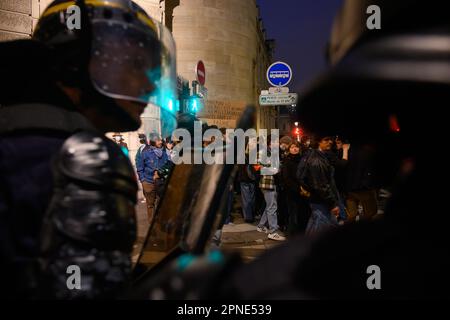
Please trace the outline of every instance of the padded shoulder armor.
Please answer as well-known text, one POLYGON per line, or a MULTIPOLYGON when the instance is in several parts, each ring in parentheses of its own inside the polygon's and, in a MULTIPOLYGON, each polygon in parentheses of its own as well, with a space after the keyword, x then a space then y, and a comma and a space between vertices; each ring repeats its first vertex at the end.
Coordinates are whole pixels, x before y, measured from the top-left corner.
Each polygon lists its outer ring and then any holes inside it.
POLYGON ((115 143, 104 137, 91 132, 80 132, 67 139, 56 159, 54 166, 55 190, 44 223, 41 235, 43 275, 46 279, 44 289, 51 298, 96 298, 115 297, 126 283, 131 273, 131 254, 136 237, 136 226, 135 209, 137 193, 137 184, 134 171, 129 160, 115 143), (80 290, 68 290, 66 284, 67 276, 66 269, 73 264, 80 268, 86 285, 80 290))
POLYGON ((54 165, 55 191, 48 212, 49 224, 56 228, 60 234, 73 240, 85 243, 100 249, 114 249, 129 250, 135 241, 136 231, 135 209, 137 193, 137 183, 133 168, 128 158, 116 144, 105 137, 89 132, 80 132, 69 137, 63 145, 54 165))
POLYGON ((129 197, 131 201, 136 201, 137 184, 135 174, 128 158, 116 144, 105 137, 89 132, 79 132, 67 139, 63 146, 60 154, 58 158, 58 165, 61 173, 69 178, 104 188, 108 188, 112 191, 121 193, 129 197))

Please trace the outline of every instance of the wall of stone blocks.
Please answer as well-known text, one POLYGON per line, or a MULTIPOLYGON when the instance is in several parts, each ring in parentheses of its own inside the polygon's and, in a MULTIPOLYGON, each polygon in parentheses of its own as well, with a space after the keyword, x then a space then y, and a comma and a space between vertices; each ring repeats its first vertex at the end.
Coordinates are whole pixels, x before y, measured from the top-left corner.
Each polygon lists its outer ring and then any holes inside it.
POLYGON ((33 32, 39 17, 45 9, 53 0, 0 0, 0 41, 4 41, 25 38, 29 38, 33 32))
MULTIPOLYGON (((37 23, 39 17, 46 8, 53 0, 0 0, 0 41, 4 41, 30 37, 37 23)), ((135 0, 135 2, 142 6, 156 21, 161 21, 160 0, 135 0)))
POLYGON ((32 15, 36 14, 33 10, 32 1, 33 0, 0 0, 0 41, 10 40, 30 37, 32 30, 32 15))

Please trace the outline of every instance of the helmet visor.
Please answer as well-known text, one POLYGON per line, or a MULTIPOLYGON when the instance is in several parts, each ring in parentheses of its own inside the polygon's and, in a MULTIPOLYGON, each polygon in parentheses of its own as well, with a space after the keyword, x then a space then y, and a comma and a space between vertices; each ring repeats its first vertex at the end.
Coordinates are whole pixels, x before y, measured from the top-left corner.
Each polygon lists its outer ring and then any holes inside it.
POLYGON ((178 108, 178 100, 176 86, 175 45, 171 34, 166 27, 152 20, 148 20, 151 28, 140 23, 130 23, 108 19, 93 19, 92 24, 92 48, 89 68, 90 78, 95 89, 102 94, 114 99, 119 99, 144 103, 149 105, 148 110, 144 111, 143 118, 156 115, 160 119, 158 128, 151 128, 146 131, 158 131, 164 136, 169 136, 176 127, 175 115, 178 108), (155 107, 160 110, 155 112, 155 107))

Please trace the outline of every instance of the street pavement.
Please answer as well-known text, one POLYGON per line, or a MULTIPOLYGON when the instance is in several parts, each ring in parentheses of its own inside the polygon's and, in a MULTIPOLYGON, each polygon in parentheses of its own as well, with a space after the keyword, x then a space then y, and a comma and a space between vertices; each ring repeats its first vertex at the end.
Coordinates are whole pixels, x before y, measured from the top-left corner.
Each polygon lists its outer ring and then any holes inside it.
POLYGON ((132 259, 133 263, 136 263, 143 245, 146 235, 148 231, 148 222, 146 204, 145 202, 142 202, 143 198, 139 198, 138 203, 136 207, 137 225, 137 240, 134 246, 133 250, 132 259))
POLYGON ((222 244, 221 249, 225 251, 236 251, 240 253, 244 261, 250 262, 251 261, 269 249, 281 243, 267 239, 267 234, 256 231, 256 224, 251 224, 245 223, 240 213, 235 211, 232 215, 232 219, 233 223, 224 226, 222 236, 222 244))
MULTIPOLYGON (((249 224, 244 221, 241 214, 240 196, 235 196, 232 213, 232 223, 224 226, 223 229, 221 243, 221 249, 226 252, 236 251, 240 253, 244 261, 251 261, 269 249, 281 243, 267 239, 267 234, 256 232, 256 224, 249 224)), ((137 241, 134 247, 133 254, 133 262, 136 262, 145 239, 148 229, 148 223, 146 211, 146 204, 142 202, 142 198, 140 198, 137 206, 136 207, 138 227, 137 241)))

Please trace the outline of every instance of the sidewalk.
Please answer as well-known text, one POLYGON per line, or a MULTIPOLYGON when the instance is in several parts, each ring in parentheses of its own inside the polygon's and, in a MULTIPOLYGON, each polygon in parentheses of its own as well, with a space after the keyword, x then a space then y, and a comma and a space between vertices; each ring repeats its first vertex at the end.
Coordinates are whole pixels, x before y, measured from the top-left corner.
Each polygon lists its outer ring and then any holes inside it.
POLYGON ((133 263, 137 262, 138 257, 142 248, 146 235, 148 231, 148 221, 147 214, 146 203, 142 203, 140 198, 136 207, 137 229, 137 239, 135 244, 133 248, 132 259, 133 263))
POLYGON ((225 251, 237 251, 241 254, 244 261, 249 262, 265 252, 266 250, 274 247, 281 243, 267 239, 267 234, 258 232, 256 230, 256 224, 251 224, 245 223, 238 212, 232 213, 233 220, 233 224, 224 225, 222 236, 222 244, 221 249, 225 251))
MULTIPOLYGON (((223 228, 221 249, 227 252, 237 251, 241 254, 243 259, 248 262, 252 260, 263 253, 268 249, 272 248, 281 243, 267 239, 267 234, 256 232, 256 224, 251 224, 245 223, 240 213, 240 197, 235 197, 233 208, 232 219, 233 223, 224 226, 223 228)), ((143 245, 148 229, 148 225, 146 209, 146 204, 141 202, 140 198, 137 207, 136 205, 137 221, 137 240, 134 246, 132 258, 134 263, 136 262, 143 245)))

